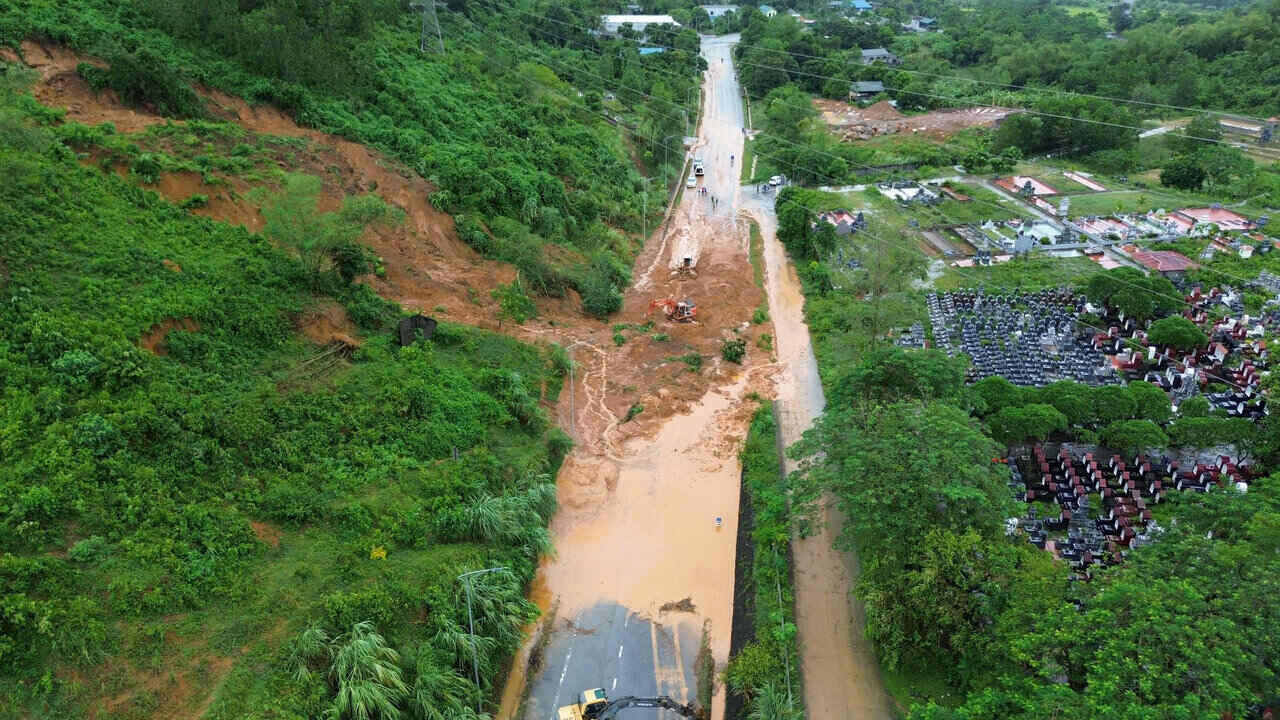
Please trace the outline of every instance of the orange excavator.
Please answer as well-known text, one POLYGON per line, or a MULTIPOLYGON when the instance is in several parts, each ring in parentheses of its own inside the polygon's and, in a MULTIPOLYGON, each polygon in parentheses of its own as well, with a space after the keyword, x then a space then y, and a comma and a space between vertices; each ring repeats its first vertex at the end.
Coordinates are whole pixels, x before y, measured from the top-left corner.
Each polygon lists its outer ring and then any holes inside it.
POLYGON ((667 299, 651 301, 648 312, 652 313, 655 309, 661 308, 668 320, 679 322, 692 322, 696 320, 697 309, 695 304, 689 299, 678 301, 667 299))

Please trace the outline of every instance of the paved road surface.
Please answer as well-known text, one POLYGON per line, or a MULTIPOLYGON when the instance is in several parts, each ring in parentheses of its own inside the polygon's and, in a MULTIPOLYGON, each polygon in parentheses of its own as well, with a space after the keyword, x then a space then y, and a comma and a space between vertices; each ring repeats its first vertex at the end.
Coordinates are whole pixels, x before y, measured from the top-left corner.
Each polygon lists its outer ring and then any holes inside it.
MULTIPOLYGON (((612 697, 670 695, 680 698, 682 688, 695 688, 693 669, 700 638, 687 624, 674 626, 664 625, 616 603, 603 602, 569 618, 569 622, 557 621, 557 629, 545 649, 542 673, 532 680, 526 717, 530 720, 555 720, 556 707, 572 703, 582 690, 602 687, 612 697)), ((627 712, 627 719, 641 720, 658 717, 658 710, 632 709, 627 712)))
MULTIPOLYGON (((704 626, 708 628, 710 651, 722 668, 727 655, 731 615, 739 475, 735 455, 717 455, 713 439, 722 434, 716 420, 745 392, 745 377, 732 386, 710 394, 689 414, 669 419, 657 436, 629 442, 622 456, 590 460, 617 468, 618 475, 598 511, 575 520, 571 508, 558 514, 552 525, 558 556, 544 565, 539 574, 559 609, 537 671, 528 678, 528 697, 521 720, 553 720, 558 707, 574 702, 583 689, 604 688, 610 697, 667 695, 682 703, 697 699, 695 668, 704 626), (689 612, 660 609, 688 597, 695 608, 689 612), (722 513, 724 527, 716 528, 711 521, 722 513)), ((703 39, 702 52, 708 60, 703 120, 691 155, 703 157, 707 173, 698 185, 708 187, 707 197, 687 189, 673 223, 686 223, 705 245, 742 242, 735 229, 739 169, 736 161, 742 150, 742 109, 729 55, 736 36, 703 39)), ((669 720, 675 713, 652 709, 630 709, 625 720, 669 720)), ((712 707, 712 720, 724 716, 722 700, 712 707)))

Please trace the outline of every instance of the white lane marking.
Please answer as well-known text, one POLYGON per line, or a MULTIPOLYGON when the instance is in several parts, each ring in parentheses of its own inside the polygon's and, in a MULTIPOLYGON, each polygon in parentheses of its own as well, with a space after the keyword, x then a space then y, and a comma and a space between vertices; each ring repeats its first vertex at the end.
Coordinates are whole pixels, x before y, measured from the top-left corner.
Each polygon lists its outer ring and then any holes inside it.
POLYGON ((628 613, 624 618, 624 629, 628 626, 630 617, 630 613, 628 613))
POLYGON ((617 677, 613 678, 611 688, 611 692, 615 690, 616 690, 617 681, 617 677))
POLYGON ((620 659, 622 657, 623 651, 623 646, 619 646, 618 651, 618 655, 616 656, 620 659))
POLYGON ((567 673, 568 668, 576 639, 576 629, 571 636, 571 641, 562 670, 554 699, 552 705, 552 713, 549 717, 549 720, 556 720, 558 709, 559 699, 567 673))

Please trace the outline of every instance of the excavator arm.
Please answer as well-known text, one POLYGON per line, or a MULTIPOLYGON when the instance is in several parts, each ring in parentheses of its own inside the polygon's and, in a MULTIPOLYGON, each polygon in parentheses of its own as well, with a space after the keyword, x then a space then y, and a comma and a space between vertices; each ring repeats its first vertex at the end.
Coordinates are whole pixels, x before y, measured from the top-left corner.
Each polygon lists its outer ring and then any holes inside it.
POLYGON ((670 710, 677 713, 686 718, 697 718, 697 712, 693 703, 681 704, 666 696, 656 697, 641 697, 629 696, 610 701, 602 713, 598 716, 598 720, 611 720, 622 710, 630 708, 657 708, 670 710))

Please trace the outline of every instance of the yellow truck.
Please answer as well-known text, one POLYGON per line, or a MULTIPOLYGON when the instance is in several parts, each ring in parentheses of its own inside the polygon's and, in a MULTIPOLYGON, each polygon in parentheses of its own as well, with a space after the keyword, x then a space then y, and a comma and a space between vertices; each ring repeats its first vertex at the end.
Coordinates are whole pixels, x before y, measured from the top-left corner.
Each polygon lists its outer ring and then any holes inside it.
POLYGON ((681 704, 668 697, 641 697, 629 696, 610 701, 602 688, 583 690, 577 703, 558 708, 557 720, 609 720, 622 710, 633 707, 644 708, 657 708, 670 710, 688 718, 696 718, 700 716, 692 703, 681 704))

